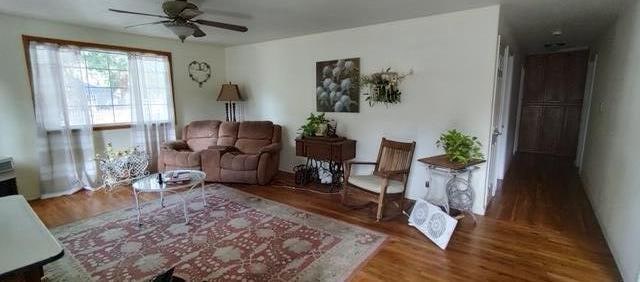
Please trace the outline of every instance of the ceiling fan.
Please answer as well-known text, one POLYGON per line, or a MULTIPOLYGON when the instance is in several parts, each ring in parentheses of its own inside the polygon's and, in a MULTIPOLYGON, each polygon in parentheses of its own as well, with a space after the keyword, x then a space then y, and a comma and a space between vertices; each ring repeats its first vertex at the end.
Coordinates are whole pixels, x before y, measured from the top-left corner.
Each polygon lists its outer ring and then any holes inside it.
POLYGON ((127 26, 124 28, 129 28, 147 25, 151 25, 162 24, 173 32, 183 42, 188 36, 201 37, 207 36, 197 24, 208 26, 241 32, 246 32, 248 27, 219 22, 200 19, 194 19, 204 13, 196 5, 185 0, 169 0, 162 3, 162 9, 166 15, 160 15, 114 9, 109 9, 109 11, 118 13, 131 14, 154 17, 166 19, 165 20, 135 25, 127 26))

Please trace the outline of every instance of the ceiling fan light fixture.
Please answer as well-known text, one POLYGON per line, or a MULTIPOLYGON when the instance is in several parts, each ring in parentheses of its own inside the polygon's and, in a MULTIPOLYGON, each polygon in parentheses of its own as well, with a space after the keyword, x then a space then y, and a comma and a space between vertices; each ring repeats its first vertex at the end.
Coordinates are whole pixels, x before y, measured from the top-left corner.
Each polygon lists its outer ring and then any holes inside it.
POLYGON ((195 29, 190 25, 186 23, 181 23, 174 22, 170 23, 166 23, 165 26, 169 29, 183 42, 188 37, 193 35, 195 31, 195 29))
POLYGON ((205 37, 206 34, 199 25, 240 32, 247 32, 248 28, 243 26, 195 18, 203 14, 203 11, 199 10, 198 6, 186 0, 165 0, 161 6, 165 15, 154 14, 131 11, 110 8, 109 11, 122 14, 138 15, 158 18, 162 18, 163 20, 148 23, 126 26, 125 29, 135 27, 162 24, 170 30, 183 42, 187 38, 191 36, 198 38, 205 37))

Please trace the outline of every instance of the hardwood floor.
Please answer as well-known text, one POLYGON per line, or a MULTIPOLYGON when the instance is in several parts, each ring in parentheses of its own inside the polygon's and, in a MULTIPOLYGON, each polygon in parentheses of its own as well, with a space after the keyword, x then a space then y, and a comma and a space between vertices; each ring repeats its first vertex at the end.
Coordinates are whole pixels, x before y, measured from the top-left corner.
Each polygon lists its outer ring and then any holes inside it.
MULTIPOLYGON (((470 219, 463 219, 458 226, 446 251, 442 251, 415 229, 407 225, 407 217, 398 217, 392 220, 376 223, 374 213, 368 210, 351 210, 341 206, 339 195, 328 195, 290 189, 285 187, 291 184, 290 176, 282 174, 271 186, 231 185, 237 189, 303 209, 389 234, 389 240, 353 276, 353 281, 621 281, 620 276, 578 180, 576 171, 556 160, 540 159, 534 156, 519 156, 514 162, 510 171, 486 216, 478 216, 478 225, 474 227, 470 219)), ((112 192, 82 192, 69 196, 31 202, 33 208, 47 226, 52 227, 93 216, 106 211, 132 206, 133 202, 130 192, 126 188, 112 192)))
POLYGON ((524 153, 516 156, 512 166, 494 200, 495 205, 490 205, 486 212, 486 216, 515 223, 551 229, 576 236, 583 235, 592 239, 604 239, 598 223, 593 213, 592 208, 582 187, 577 170, 566 158, 524 153))

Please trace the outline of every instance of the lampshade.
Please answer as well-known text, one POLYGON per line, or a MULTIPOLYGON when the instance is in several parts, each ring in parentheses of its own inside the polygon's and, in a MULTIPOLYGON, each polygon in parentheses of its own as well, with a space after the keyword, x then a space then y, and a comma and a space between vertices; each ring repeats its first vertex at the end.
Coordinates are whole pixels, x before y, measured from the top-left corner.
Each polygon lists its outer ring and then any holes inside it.
POLYGON ((230 84, 223 84, 220 91, 217 101, 227 101, 231 102, 236 101, 242 101, 238 85, 229 83, 230 84))
POLYGON ((193 27, 188 24, 175 22, 171 22, 169 23, 165 23, 164 25, 180 38, 180 39, 183 43, 185 39, 186 38, 194 34, 195 30, 193 27))

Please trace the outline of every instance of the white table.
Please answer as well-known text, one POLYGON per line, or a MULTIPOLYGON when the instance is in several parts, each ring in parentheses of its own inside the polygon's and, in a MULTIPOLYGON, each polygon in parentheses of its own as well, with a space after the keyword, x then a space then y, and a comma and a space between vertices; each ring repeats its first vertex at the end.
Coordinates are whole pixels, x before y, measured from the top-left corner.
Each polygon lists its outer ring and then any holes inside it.
POLYGON ((188 189, 186 193, 190 194, 195 188, 200 187, 202 192, 202 197, 203 205, 206 206, 205 188, 204 179, 206 178, 206 174, 202 171, 188 170, 177 170, 173 171, 162 172, 163 176, 173 173, 186 172, 190 174, 190 181, 180 184, 168 184, 164 181, 162 184, 158 183, 158 174, 154 174, 135 181, 132 186, 137 210, 137 221, 138 225, 141 225, 140 219, 141 217, 140 202, 139 204, 138 194, 143 193, 160 193, 160 201, 163 208, 164 206, 164 193, 171 193, 176 194, 178 198, 182 201, 184 215, 186 225, 189 222, 186 204, 186 199, 181 190, 188 189))
POLYGON ((23 280, 28 280, 39 281, 42 276, 42 266, 57 259, 61 258, 64 254, 63 248, 53 236, 31 208, 23 196, 17 195, 12 196, 0 197, 0 280, 9 275, 24 275, 23 280))
POLYGON ((473 171, 479 168, 478 164, 484 164, 485 160, 479 159, 473 160, 465 164, 451 162, 446 155, 439 155, 420 159, 418 161, 427 165, 427 173, 428 177, 427 184, 428 190, 424 200, 428 201, 437 206, 443 206, 447 214, 450 213, 450 208, 456 209, 469 215, 473 220, 475 225, 477 221, 472 210, 474 199, 474 190, 471 184, 473 171), (439 197, 434 197, 435 187, 431 187, 432 172, 439 172, 450 176, 443 187, 439 197), (467 176, 466 180, 464 177, 465 173, 467 176))

